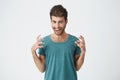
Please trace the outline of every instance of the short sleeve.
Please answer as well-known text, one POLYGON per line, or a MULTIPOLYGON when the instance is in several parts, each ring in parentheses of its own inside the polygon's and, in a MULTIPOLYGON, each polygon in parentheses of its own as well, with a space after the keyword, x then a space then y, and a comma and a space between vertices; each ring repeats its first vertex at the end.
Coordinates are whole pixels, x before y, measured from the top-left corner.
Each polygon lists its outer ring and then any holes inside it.
POLYGON ((43 48, 39 48, 38 51, 39 56, 40 55, 44 55, 45 57, 45 53, 43 48))
POLYGON ((76 45, 75 54, 80 54, 81 53, 81 49, 77 46, 76 45))

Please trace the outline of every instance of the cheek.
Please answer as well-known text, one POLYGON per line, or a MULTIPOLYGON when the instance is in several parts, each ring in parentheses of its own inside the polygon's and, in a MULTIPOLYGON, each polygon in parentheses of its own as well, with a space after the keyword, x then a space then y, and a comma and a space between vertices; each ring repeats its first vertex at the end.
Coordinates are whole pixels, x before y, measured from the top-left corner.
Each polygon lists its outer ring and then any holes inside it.
POLYGON ((59 25, 63 28, 65 28, 66 25, 64 24, 59 25))
POLYGON ((61 24, 62 27, 65 27, 66 25, 65 21, 64 23, 61 24))
POLYGON ((50 26, 53 28, 51 29, 55 29, 55 25, 50 26))
POLYGON ((52 23, 51 26, 53 28, 56 26, 52 23))

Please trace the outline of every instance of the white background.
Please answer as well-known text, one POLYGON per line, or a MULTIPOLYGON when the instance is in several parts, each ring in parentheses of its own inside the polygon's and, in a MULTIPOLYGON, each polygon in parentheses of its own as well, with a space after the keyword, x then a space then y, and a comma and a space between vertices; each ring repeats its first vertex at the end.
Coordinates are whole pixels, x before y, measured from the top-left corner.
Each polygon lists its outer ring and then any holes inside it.
POLYGON ((78 71, 78 80, 120 80, 120 57, 120 35, 119 37, 120 31, 120 0, 75 0, 73 1, 63 0, 13 0, 0 0, 0 80, 43 80, 44 78, 44 74, 40 73, 36 67, 33 61, 33 59, 31 53, 31 47, 35 41, 38 34, 40 34, 43 36, 50 34, 52 32, 49 15, 49 12, 52 6, 56 4, 61 4, 66 8, 67 8, 69 16, 68 17, 69 22, 68 22, 66 30, 67 32, 76 36, 79 37, 80 34, 84 36, 85 37, 87 50, 86 54, 85 61, 80 71, 78 71))

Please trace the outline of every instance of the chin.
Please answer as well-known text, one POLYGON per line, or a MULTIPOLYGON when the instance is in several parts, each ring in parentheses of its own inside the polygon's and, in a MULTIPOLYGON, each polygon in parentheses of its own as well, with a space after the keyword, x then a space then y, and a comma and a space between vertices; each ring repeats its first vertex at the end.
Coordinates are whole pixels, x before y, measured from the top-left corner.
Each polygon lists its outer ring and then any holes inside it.
POLYGON ((55 34, 59 36, 63 34, 64 32, 64 30, 59 31, 57 32, 58 31, 54 31, 55 34))
POLYGON ((60 33, 54 33, 58 36, 63 35, 60 33))
POLYGON ((60 33, 56 33, 55 31, 55 34, 59 36, 63 34, 62 32, 60 33))

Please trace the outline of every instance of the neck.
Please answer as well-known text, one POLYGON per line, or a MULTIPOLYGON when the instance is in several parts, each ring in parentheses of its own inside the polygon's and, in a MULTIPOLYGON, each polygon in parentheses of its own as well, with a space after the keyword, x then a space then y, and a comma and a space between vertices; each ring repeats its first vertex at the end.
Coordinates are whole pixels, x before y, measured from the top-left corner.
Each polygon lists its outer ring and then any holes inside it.
POLYGON ((55 35, 57 34, 53 33, 54 37, 59 38, 63 38, 68 35, 67 34, 66 32, 63 33, 59 35, 55 35))
POLYGON ((63 42, 67 40, 68 36, 68 35, 65 31, 64 33, 60 35, 56 35, 55 33, 51 34, 51 37, 53 41, 58 42, 63 42))

